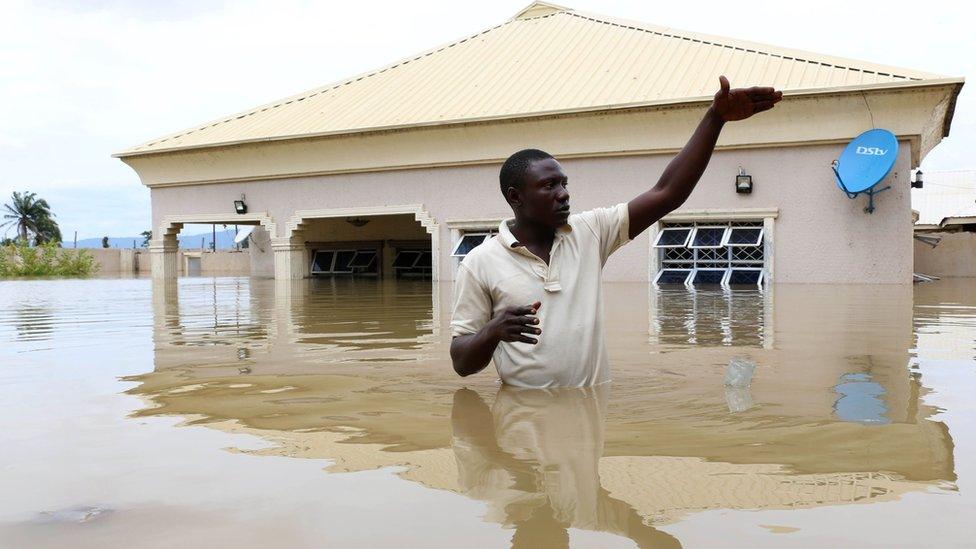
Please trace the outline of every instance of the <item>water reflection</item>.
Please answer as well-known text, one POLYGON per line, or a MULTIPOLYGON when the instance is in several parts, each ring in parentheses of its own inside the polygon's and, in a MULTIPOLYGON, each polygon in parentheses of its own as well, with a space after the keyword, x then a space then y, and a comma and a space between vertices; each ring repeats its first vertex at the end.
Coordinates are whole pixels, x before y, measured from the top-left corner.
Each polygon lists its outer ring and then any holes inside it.
POLYGON ((222 430, 257 434, 276 445, 250 453, 331 459, 330 471, 353 471, 397 465, 403 478, 433 488, 451 490, 488 503, 490 520, 516 530, 512 542, 564 544, 569 527, 611 532, 642 542, 677 543, 655 528, 709 509, 789 509, 890 500, 936 487, 952 488, 954 443, 945 424, 931 418, 938 411, 923 400, 927 390, 908 367, 914 338, 911 287, 777 287, 775 291, 655 293, 647 301, 645 285, 607 285, 608 329, 614 370, 613 399, 599 391, 523 392, 497 386, 489 373, 466 379, 463 391, 448 362, 446 330, 449 285, 347 281, 307 281, 287 284, 236 279, 194 280, 155 287, 155 371, 128 379, 141 383, 131 391, 149 402, 136 416, 175 415, 222 430), (739 355, 759 364, 752 388, 730 392, 721 384, 726 363, 739 355))
POLYGON ((663 286, 651 288, 651 325, 652 342, 667 345, 711 345, 757 347, 770 347, 772 342, 767 331, 767 310, 770 292, 758 289, 699 289, 682 287, 674 288, 663 286))
POLYGON ((603 454, 604 423, 609 385, 591 389, 531 390, 503 387, 498 392, 490 409, 477 392, 462 388, 454 393, 451 419, 453 431, 453 450, 457 461, 459 490, 467 496, 488 502, 489 510, 485 518, 515 529, 512 539, 512 547, 569 547, 569 527, 615 533, 634 540, 639 547, 681 547, 677 539, 654 528, 629 504, 610 495, 600 482, 599 461, 603 454))

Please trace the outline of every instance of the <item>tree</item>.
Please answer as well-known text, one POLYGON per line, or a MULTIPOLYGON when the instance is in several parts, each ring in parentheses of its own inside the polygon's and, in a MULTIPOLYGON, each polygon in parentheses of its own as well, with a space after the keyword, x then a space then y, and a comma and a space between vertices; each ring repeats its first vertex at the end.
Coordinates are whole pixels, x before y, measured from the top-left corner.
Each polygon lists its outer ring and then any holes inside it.
POLYGON ((103 236, 101 243, 102 244, 102 248, 108 248, 110 247, 109 238, 108 236, 103 236))
POLYGON ((36 194, 32 192, 21 192, 13 191, 10 204, 4 204, 5 213, 3 217, 5 221, 0 227, 12 227, 16 229, 18 239, 26 243, 33 237, 35 241, 41 242, 60 241, 60 231, 55 221, 46 200, 37 198, 36 194))
POLYGON ((152 238, 152 231, 148 230, 141 233, 140 233, 144 238, 142 245, 142 247, 148 247, 152 238))
POLYGON ((38 229, 35 235, 35 245, 41 245, 47 243, 52 243, 59 247, 60 247, 62 239, 62 235, 56 222, 48 216, 40 220, 38 224, 38 229))

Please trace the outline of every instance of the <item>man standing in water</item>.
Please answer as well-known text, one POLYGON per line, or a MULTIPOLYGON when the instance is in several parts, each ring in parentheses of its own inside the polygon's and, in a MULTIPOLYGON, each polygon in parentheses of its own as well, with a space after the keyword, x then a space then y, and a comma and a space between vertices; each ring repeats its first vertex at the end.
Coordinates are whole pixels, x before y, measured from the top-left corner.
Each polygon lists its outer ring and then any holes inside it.
POLYGON ((455 371, 463 377, 480 371, 493 359, 502 382, 521 387, 579 387, 609 382, 609 367, 603 333, 601 271, 610 255, 668 213, 679 207, 689 196, 706 168, 724 123, 744 119, 773 107, 783 94, 765 86, 731 90, 728 80, 722 75, 718 93, 688 143, 669 164, 654 187, 626 203, 570 215, 566 173, 552 156, 536 149, 521 150, 507 159, 500 171, 501 190, 516 216, 501 223, 498 236, 473 249, 462 261, 457 275, 451 327, 453 338, 450 351, 455 371))

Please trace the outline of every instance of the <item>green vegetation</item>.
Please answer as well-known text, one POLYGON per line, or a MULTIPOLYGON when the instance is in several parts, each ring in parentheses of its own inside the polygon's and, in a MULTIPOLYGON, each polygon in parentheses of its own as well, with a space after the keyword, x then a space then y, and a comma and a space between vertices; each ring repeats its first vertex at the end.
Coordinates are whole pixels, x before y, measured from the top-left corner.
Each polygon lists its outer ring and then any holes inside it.
POLYGON ((46 200, 37 198, 36 194, 32 192, 21 193, 14 191, 11 197, 11 203, 4 205, 4 220, 0 227, 16 228, 17 235, 15 240, 26 244, 32 242, 38 245, 47 243, 60 244, 62 236, 49 205, 46 200))
POLYGON ((15 243, 0 247, 0 277, 55 276, 90 276, 96 272, 98 268, 93 256, 85 250, 72 250, 62 249, 54 242, 47 242, 35 247, 29 246, 26 241, 19 240, 15 243))

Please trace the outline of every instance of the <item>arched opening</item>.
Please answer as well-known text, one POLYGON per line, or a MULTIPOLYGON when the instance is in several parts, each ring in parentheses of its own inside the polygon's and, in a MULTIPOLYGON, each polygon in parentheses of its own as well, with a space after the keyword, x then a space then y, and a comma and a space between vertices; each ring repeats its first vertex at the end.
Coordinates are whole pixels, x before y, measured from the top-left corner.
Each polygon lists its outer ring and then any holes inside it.
POLYGON ((306 211, 297 211, 287 227, 289 251, 301 258, 294 257, 288 262, 301 270, 290 278, 376 279, 383 280, 436 280, 438 276, 438 251, 437 226, 420 206, 391 207, 306 211))
POLYGON ((272 276, 274 272, 271 250, 271 236, 276 228, 268 215, 254 214, 235 216, 218 215, 170 216, 165 218, 155 230, 149 248, 153 278, 169 278, 213 274, 244 274, 272 276), (215 230, 209 235, 198 236, 188 240, 184 237, 181 243, 181 235, 186 227, 197 226, 205 227, 221 226, 220 238, 233 241, 235 235, 243 235, 249 228, 254 227, 240 245, 222 251, 215 230), (260 263, 262 254, 253 254, 253 252, 268 252, 265 264, 260 263))

